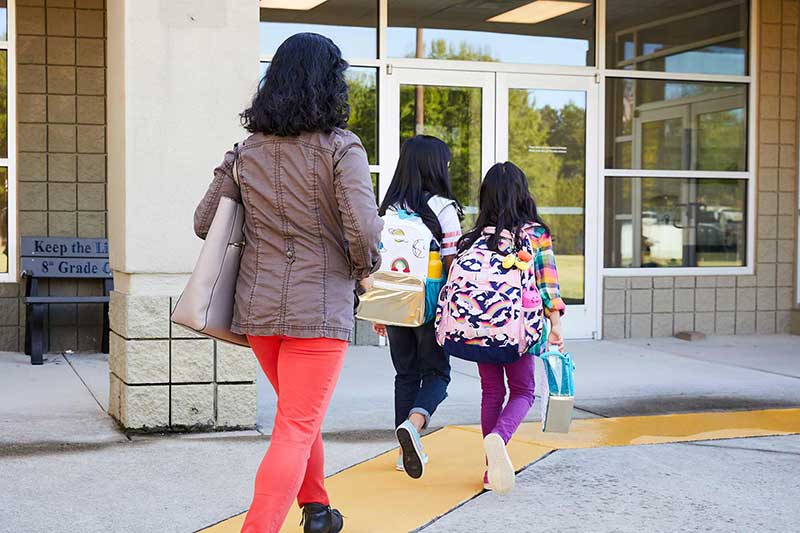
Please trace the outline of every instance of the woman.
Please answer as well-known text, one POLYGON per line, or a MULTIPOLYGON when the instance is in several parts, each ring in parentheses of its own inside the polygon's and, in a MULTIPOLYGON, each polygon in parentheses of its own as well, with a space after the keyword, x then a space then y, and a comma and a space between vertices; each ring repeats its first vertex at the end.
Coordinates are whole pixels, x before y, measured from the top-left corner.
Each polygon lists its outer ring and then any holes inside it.
MULTIPOLYGON (((429 425, 431 417, 440 403, 446 398, 450 375, 449 358, 435 340, 433 320, 418 327, 385 326, 375 323, 374 328, 379 335, 388 335, 391 357, 396 371, 395 382, 395 431, 401 449, 396 468, 417 479, 423 476, 427 457, 424 453, 419 432, 429 425)), ((401 208, 419 216, 439 245, 445 273, 449 270, 461 232, 460 220, 461 208, 452 191, 449 177, 450 149, 441 139, 427 135, 417 135, 403 144, 395 173, 379 210, 381 216, 391 209, 401 208)))
POLYGON ((344 73, 348 67, 336 45, 329 38, 307 32, 290 37, 278 49, 251 104, 241 115, 242 123, 252 135, 226 155, 195 215, 195 232, 202 237, 206 236, 221 195, 242 201, 245 211, 245 244, 241 260, 232 330, 247 336, 261 366, 278 395, 278 406, 270 445, 256 475, 254 495, 242 532, 279 532, 295 496, 302 509, 306 532, 335 533, 343 528, 342 516, 330 504, 324 485, 324 456, 320 428, 336 384, 353 327, 354 291, 357 280, 366 279, 380 264, 379 246, 382 223, 377 214, 366 153, 358 137, 345 129, 349 115, 348 94, 344 73), (232 165, 237 161, 240 186, 233 179, 232 165))

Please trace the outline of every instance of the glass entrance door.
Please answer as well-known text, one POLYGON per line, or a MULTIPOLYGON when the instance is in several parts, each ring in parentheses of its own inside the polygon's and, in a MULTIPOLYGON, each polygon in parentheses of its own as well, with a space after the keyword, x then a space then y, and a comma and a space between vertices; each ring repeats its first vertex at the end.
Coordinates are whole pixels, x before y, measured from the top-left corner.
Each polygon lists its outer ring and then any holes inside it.
POLYGON ((495 78, 493 73, 418 70, 414 69, 395 69, 388 77, 388 87, 389 115, 383 136, 387 152, 386 160, 391 165, 386 179, 382 179, 380 185, 380 197, 384 196, 399 157, 399 149, 403 141, 417 134, 429 134, 442 139, 450 148, 452 155, 450 170, 453 192, 464 207, 465 218, 462 225, 466 228, 471 226, 477 213, 479 192, 482 177, 495 160, 495 78))
POLYGON ((592 78, 497 74, 497 161, 513 161, 525 171, 540 214, 551 230, 558 268, 562 296, 568 307, 565 323, 567 334, 574 338, 592 338, 597 336, 598 326, 597 292, 598 274, 598 227, 596 164, 597 114, 595 108, 597 86, 592 78))
POLYGON ((481 178, 496 161, 513 161, 525 171, 542 216, 552 231, 563 296, 568 305, 565 333, 571 338, 594 338, 599 330, 597 302, 599 228, 597 207, 596 144, 588 141, 597 139, 596 85, 591 78, 518 75, 487 72, 435 71, 420 69, 395 68, 387 77, 387 107, 382 129, 385 169, 379 185, 381 199, 385 193, 397 162, 401 143, 415 134, 435 135, 448 143, 452 153, 450 172, 454 192, 465 209, 464 230, 471 228, 477 213, 481 178))

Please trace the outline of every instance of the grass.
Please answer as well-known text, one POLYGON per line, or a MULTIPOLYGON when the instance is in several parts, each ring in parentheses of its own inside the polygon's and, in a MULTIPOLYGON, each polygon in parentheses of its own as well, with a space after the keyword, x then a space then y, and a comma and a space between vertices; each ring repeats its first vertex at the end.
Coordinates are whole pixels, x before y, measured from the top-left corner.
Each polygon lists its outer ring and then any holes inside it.
POLYGON ((574 301, 583 301, 585 292, 584 287, 584 256, 580 255, 557 255, 556 258, 562 299, 574 301))

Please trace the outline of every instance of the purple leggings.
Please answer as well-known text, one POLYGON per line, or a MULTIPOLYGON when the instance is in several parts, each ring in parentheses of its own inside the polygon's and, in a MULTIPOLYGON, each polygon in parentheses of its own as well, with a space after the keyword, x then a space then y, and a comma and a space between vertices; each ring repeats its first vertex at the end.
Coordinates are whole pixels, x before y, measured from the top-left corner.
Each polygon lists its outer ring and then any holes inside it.
POLYGON ((524 355, 514 363, 503 365, 484 363, 477 363, 482 386, 481 421, 482 430, 484 437, 490 433, 498 433, 507 444, 524 419, 534 402, 534 356, 524 355), (503 407, 506 394, 504 375, 507 379, 510 392, 507 404, 503 407))

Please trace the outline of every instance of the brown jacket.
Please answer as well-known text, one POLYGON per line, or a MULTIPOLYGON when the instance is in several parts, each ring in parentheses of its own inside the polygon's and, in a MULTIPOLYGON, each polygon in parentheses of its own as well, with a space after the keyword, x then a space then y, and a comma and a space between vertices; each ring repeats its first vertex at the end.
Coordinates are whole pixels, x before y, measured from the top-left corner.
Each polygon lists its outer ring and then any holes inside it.
POLYGON ((367 277, 380 266, 379 241, 383 223, 378 216, 365 150, 355 133, 338 129, 328 133, 305 133, 297 137, 282 137, 254 134, 239 145, 239 172, 241 187, 237 187, 232 177, 233 151, 227 152, 222 163, 214 172, 214 178, 194 217, 195 233, 202 238, 207 234, 221 195, 243 202, 245 211, 244 235, 246 240, 237 285, 232 330, 237 333, 255 335, 282 335, 305 338, 324 337, 348 340, 354 325, 354 289, 357 280, 367 277))

